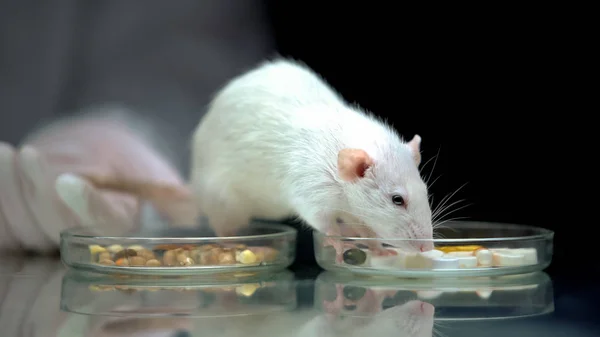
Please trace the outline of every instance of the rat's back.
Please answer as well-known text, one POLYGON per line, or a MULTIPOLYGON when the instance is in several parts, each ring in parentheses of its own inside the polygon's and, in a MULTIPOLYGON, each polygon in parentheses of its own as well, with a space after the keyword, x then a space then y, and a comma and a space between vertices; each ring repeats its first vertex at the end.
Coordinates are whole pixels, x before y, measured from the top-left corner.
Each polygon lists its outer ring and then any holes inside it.
MULTIPOLYGON (((239 205, 235 198, 246 198, 244 203, 252 202, 251 208, 266 217, 281 217, 289 215, 292 206, 287 203, 282 184, 294 170, 293 166, 298 164, 296 158, 306 159, 306 152, 311 151, 310 159, 317 165, 335 157, 317 150, 331 133, 331 123, 338 123, 347 109, 342 98, 316 74, 302 64, 282 59, 265 63, 232 80, 216 95, 194 134, 192 146, 192 184, 200 200, 201 208, 218 207, 217 203, 209 204, 207 200, 221 197, 239 205)), ((310 168, 311 162, 304 162, 305 167, 310 168)))
POLYGON ((342 103, 342 99, 319 75, 302 63, 286 59, 277 59, 273 61, 268 61, 230 81, 216 96, 213 102, 213 111, 218 106, 230 104, 245 104, 249 106, 268 108, 268 110, 253 111, 252 115, 264 111, 268 113, 273 109, 280 110, 284 107, 304 107, 308 105, 342 103))

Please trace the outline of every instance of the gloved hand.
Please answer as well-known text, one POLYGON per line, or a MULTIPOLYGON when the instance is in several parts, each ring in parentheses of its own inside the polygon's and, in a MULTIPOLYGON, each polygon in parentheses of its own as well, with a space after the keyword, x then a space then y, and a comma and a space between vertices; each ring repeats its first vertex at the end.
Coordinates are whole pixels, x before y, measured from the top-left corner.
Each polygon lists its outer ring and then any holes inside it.
MULTIPOLYGON (((23 249, 42 253, 57 250, 59 242, 59 235, 62 230, 78 226, 105 228, 117 226, 133 228, 137 222, 141 204, 139 196, 96 188, 84 177, 98 177, 108 182, 132 181, 145 182, 139 186, 168 186, 171 194, 185 197, 190 195, 180 176, 172 166, 122 122, 108 118, 88 118, 61 122, 47 127, 30 137, 23 146, 17 149, 6 143, 0 142, 0 250, 23 249)), ((148 189, 157 193, 158 198, 167 196, 158 187, 148 189)))

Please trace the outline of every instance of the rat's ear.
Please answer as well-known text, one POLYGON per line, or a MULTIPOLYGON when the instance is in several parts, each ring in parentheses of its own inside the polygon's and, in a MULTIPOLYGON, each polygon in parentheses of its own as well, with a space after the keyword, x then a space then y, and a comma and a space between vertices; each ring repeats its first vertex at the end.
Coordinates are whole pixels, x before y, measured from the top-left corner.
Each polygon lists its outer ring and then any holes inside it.
POLYGON ((407 145, 412 154, 414 160, 416 165, 419 166, 421 161, 420 146, 421 142, 421 138, 418 134, 414 135, 413 139, 408 142, 407 145))
POLYGON ((365 171, 374 164, 370 156, 364 150, 358 149, 342 149, 338 155, 338 171, 342 179, 346 181, 354 181, 363 177, 364 177, 365 171))

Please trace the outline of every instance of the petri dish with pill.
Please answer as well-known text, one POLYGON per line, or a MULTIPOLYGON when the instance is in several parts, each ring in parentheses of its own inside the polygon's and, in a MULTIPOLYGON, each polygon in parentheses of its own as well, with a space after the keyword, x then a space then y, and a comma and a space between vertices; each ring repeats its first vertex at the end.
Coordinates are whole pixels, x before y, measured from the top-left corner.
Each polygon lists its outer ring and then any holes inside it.
POLYGON ((210 318, 238 316, 261 315, 294 309, 297 304, 296 292, 293 273, 287 270, 264 274, 257 277, 237 278, 233 277, 216 279, 199 275, 191 275, 179 277, 152 277, 132 275, 127 277, 117 277, 113 275, 92 273, 73 269, 64 274, 61 290, 61 310, 72 313, 105 316, 153 317, 166 313, 172 316, 183 316, 201 318, 206 317, 210 318))
POLYGON ((541 272, 493 277, 480 277, 460 279, 441 278, 427 280, 406 278, 394 279, 391 283, 389 278, 366 278, 348 277, 342 274, 329 271, 325 271, 319 275, 315 283, 315 306, 319 312, 328 312, 335 310, 351 317, 370 317, 395 307, 399 307, 411 301, 422 301, 435 307, 435 321, 479 321, 533 317, 554 313, 554 293, 552 280, 545 272, 541 272))
POLYGON ((238 231, 235 236, 218 237, 211 233, 207 233, 199 229, 185 228, 170 228, 133 232, 109 230, 103 231, 96 228, 76 228, 67 230, 61 233, 60 253, 62 262, 69 267, 99 273, 138 275, 181 275, 249 272, 254 273, 281 270, 290 266, 295 257, 297 230, 284 224, 255 221, 238 231))
POLYGON ((359 274, 418 278, 495 276, 528 273, 543 270, 551 264, 553 252, 553 231, 531 226, 502 223, 467 221, 454 221, 444 224, 444 228, 436 229, 435 236, 442 238, 433 240, 433 250, 422 252, 402 247, 418 247, 427 240, 362 238, 354 237, 329 236, 319 232, 313 233, 316 262, 326 270, 359 274))

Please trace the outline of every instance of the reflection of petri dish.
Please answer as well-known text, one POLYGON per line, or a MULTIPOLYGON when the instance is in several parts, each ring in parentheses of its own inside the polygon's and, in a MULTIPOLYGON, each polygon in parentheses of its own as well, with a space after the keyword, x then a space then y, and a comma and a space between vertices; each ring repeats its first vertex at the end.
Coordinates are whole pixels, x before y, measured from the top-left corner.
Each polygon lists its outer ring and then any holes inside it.
POLYGON ((258 274, 236 278, 211 279, 207 277, 183 276, 175 278, 136 276, 115 276, 103 274, 94 274, 70 269, 64 276, 61 291, 61 309, 67 312, 97 316, 134 317, 138 318, 179 316, 186 317, 207 318, 258 315, 290 310, 296 307, 296 290, 293 273, 287 270, 266 274, 258 274))
POLYGON ((296 238, 297 232, 294 228, 281 224, 269 224, 256 222, 238 232, 234 237, 220 237, 199 235, 199 231, 192 230, 170 229, 148 233, 141 235, 134 233, 101 233, 98 229, 80 228, 67 230, 61 233, 61 258, 67 266, 78 269, 102 273, 148 275, 185 275, 206 273, 237 272, 247 271, 252 272, 260 272, 286 269, 295 259, 296 238))
POLYGON ((400 306, 408 302, 416 300, 428 303, 435 307, 435 321, 467 321, 521 318, 548 314, 554 312, 554 303, 552 282, 549 276, 543 272, 495 277, 482 277, 458 279, 445 278, 439 279, 360 278, 350 278, 346 275, 325 271, 318 277, 315 287, 315 305, 322 311, 332 311, 331 303, 340 302, 345 315, 362 317, 373 315, 393 307, 400 306), (344 309, 364 306, 362 302, 370 302, 369 307, 351 311, 344 309))
POLYGON ((314 232, 314 243, 316 260, 321 267, 331 271, 375 275, 423 278, 496 276, 529 273, 543 270, 550 265, 553 253, 553 231, 529 226, 484 222, 465 221, 459 222, 455 221, 443 225, 445 226, 435 232, 444 239, 433 239, 435 251, 423 253, 410 251, 410 247, 417 247, 426 242, 431 244, 432 240, 388 239, 363 238, 327 236, 319 232, 314 232), (370 241, 379 241, 394 255, 383 257, 372 254, 365 244, 370 241))

